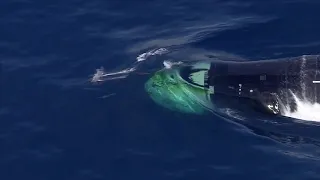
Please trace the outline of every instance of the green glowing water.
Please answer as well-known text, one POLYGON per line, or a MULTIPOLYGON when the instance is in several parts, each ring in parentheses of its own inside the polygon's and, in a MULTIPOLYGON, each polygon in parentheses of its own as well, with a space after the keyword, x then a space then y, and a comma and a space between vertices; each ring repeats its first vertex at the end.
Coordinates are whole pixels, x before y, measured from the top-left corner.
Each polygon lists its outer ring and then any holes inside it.
POLYGON ((194 86, 190 84, 183 80, 179 74, 179 68, 174 68, 172 69, 163 69, 157 72, 146 82, 145 87, 146 90, 150 96, 157 104, 162 106, 171 110, 185 113, 200 114, 204 114, 207 110, 212 108, 212 104, 211 104, 208 90, 194 86))

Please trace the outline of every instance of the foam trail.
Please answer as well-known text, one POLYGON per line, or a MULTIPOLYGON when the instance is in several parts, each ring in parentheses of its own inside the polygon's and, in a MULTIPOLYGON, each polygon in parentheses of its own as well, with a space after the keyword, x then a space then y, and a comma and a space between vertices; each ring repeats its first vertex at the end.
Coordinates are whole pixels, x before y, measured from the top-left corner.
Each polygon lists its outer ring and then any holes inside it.
POLYGON ((129 68, 116 72, 111 73, 107 73, 105 72, 103 67, 99 68, 101 69, 96 69, 96 73, 93 76, 91 80, 91 82, 101 82, 107 80, 121 79, 127 77, 129 73, 130 73, 136 70, 136 68, 135 67, 129 68))
POLYGON ((143 53, 136 57, 136 61, 131 65, 131 67, 115 72, 109 73, 105 72, 104 68, 102 67, 98 69, 96 69, 96 73, 92 76, 91 81, 92 82, 94 83, 101 82, 108 80, 122 79, 127 77, 130 73, 134 72, 141 63, 146 60, 151 56, 166 54, 170 51, 165 48, 157 48, 159 49, 154 49, 147 52, 143 53))
POLYGON ((318 103, 312 103, 306 100, 300 99, 294 94, 293 95, 294 99, 297 104, 297 111, 293 112, 290 112, 290 110, 287 110, 284 115, 288 117, 304 120, 309 121, 313 121, 320 122, 320 104, 318 103))
POLYGON ((169 52, 166 48, 158 48, 160 49, 155 49, 141 54, 136 58, 137 62, 139 62, 147 60, 150 56, 159 55, 165 54, 169 52))

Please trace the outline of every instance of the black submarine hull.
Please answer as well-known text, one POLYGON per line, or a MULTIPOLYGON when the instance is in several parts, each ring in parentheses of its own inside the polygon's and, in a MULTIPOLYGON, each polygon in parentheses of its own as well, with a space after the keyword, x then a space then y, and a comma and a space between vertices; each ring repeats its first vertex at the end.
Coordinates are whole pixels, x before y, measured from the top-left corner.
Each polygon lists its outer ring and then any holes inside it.
POLYGON ((238 101, 238 105, 245 104, 250 104, 253 110, 272 115, 282 115, 286 111, 295 112, 297 108, 295 97, 311 103, 319 103, 320 97, 320 56, 312 55, 308 56, 304 56, 289 58, 266 60, 244 62, 228 61, 211 61, 210 68, 204 78, 204 86, 212 91, 211 97, 216 104, 217 99, 229 99, 225 97, 231 97, 238 101))

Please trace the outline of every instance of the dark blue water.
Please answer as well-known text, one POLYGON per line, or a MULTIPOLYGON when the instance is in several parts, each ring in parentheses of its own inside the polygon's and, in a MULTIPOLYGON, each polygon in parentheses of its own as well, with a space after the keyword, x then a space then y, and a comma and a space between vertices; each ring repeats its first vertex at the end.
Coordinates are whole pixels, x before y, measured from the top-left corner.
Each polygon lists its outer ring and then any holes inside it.
MULTIPOLYGON (((124 79, 109 81, 99 84, 91 84, 89 79, 96 69, 102 66, 108 71, 116 71, 130 66, 139 54, 160 47, 177 47, 173 53, 166 57, 175 60, 200 60, 214 58, 253 60, 297 56, 308 54, 319 54, 320 48, 319 0, 267 0, 263 1, 245 0, 202 0, 194 1, 188 0, 110 1, 94 0, 89 1, 73 0, 2 0, 0 4, 0 141, 0 180, 78 180, 179 179, 285 179, 296 180, 320 178, 320 128, 314 125, 298 123, 277 124, 267 123, 257 126, 240 126, 214 116, 194 116, 169 111, 153 103, 144 90, 143 86, 149 75, 133 74, 124 79)), ((160 66, 164 56, 146 61, 139 71, 144 72, 160 66)))

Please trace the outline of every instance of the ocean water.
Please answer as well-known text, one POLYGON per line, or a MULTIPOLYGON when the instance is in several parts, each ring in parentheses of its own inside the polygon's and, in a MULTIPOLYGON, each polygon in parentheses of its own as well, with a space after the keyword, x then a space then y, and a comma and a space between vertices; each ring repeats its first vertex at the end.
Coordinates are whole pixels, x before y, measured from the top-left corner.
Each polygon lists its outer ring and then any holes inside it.
MULTIPOLYGON (((280 58, 320 53, 320 25, 318 20, 320 3, 318 0, 200 0, 196 1, 186 0, 171 1, 167 0, 132 1, 98 0, 85 1, 77 0, 2 0, 0 6, 0 180, 7 180, 90 180, 167 179, 262 179, 282 179, 299 180, 320 179, 320 129, 318 121, 310 121, 287 118, 280 120, 260 121, 252 124, 218 117, 214 115, 203 116, 182 114, 169 111, 155 104, 144 91, 144 84, 154 70, 163 67, 163 61, 167 60, 172 62, 205 60, 215 58, 227 60, 252 60, 280 58), (104 73, 125 72, 93 84, 91 80, 97 69, 102 68, 104 73), (152 54, 153 50, 161 48, 168 50, 165 54, 152 54), (145 57, 137 63, 137 57, 145 57)), ((304 117, 313 113, 318 115, 319 106, 302 102, 299 114, 287 115, 293 117, 304 117)))

